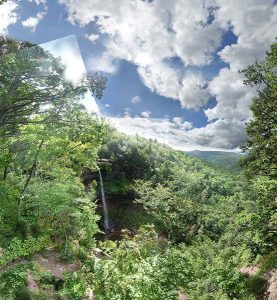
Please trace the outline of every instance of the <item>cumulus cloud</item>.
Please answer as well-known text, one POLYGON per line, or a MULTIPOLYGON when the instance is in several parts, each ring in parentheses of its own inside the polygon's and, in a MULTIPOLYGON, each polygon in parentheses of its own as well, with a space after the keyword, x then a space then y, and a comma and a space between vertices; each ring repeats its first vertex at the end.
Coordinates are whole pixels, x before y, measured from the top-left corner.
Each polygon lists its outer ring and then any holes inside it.
POLYGON ((118 66, 113 56, 111 56, 109 52, 104 52, 103 54, 97 57, 92 57, 89 59, 88 60, 87 64, 87 68, 92 71, 98 71, 106 73, 113 74, 117 72, 118 68, 118 66))
MULTIPOLYGON (((192 2, 187 0, 181 0, 169 2, 163 0, 147 1, 136 0, 132 1, 90 0, 83 3, 76 0, 59 0, 67 5, 70 21, 86 24, 94 20, 98 24, 101 32, 109 36, 105 44, 106 50, 113 57, 126 60, 138 66, 138 71, 144 84, 151 90, 163 96, 181 101, 183 107, 197 107, 207 101, 207 90, 201 91, 204 85, 195 83, 194 86, 186 75, 172 67, 169 62, 169 58, 179 57, 184 65, 194 65, 201 66, 209 64, 212 59, 212 55, 220 44, 222 31, 217 21, 210 21, 212 4, 204 4, 205 0, 197 0, 192 2), (191 89, 195 88, 196 92, 191 91, 188 94, 188 85, 191 89)), ((108 55, 103 58, 105 63, 108 55)))
POLYGON ((38 13, 37 13, 35 17, 30 17, 25 20, 22 21, 22 26, 25 27, 29 28, 34 32, 36 27, 38 24, 43 18, 45 14, 40 12, 38 13))
POLYGON ((184 121, 182 117, 174 117, 173 120, 173 122, 181 128, 187 130, 192 129, 192 127, 193 127, 191 122, 185 121, 184 121))
POLYGON ((133 104, 137 104, 141 102, 141 98, 138 96, 134 96, 131 100, 131 101, 133 104))
POLYGON ((141 111, 141 116, 145 118, 149 118, 151 116, 151 112, 149 111, 143 111, 142 113, 141 111))
POLYGON ((85 34, 84 37, 93 43, 97 40, 99 39, 99 35, 97 34, 85 34))
POLYGON ((135 0, 131 1, 119 0, 90 0, 83 2, 76 0, 59 0, 67 6, 70 21, 79 23, 83 25, 93 21, 99 26, 99 31, 107 36, 104 44, 106 53, 98 60, 99 69, 115 72, 114 60, 126 60, 137 66, 138 73, 143 83, 152 91, 162 96, 180 101, 182 108, 202 108, 212 96, 216 101, 215 107, 206 109, 205 113, 209 122, 206 127, 191 129, 187 132, 179 132, 186 140, 189 136, 191 141, 197 143, 201 146, 235 148, 245 139, 244 122, 251 117, 249 106, 254 93, 243 85, 243 76, 238 71, 257 60, 262 59, 270 44, 274 41, 277 25, 277 7, 272 0, 197 0, 193 1, 187 0, 166 1, 162 0, 147 1, 135 0), (213 60, 216 53, 228 66, 223 68, 214 78, 207 80, 204 71, 201 67, 209 65, 213 60), (235 43, 221 47, 223 34, 230 30, 238 38, 235 43), (180 62, 180 66, 176 67, 171 62, 176 57, 180 62), (192 71, 188 73, 187 69, 199 71, 192 71))
POLYGON ((219 75, 212 80, 209 85, 209 90, 212 95, 216 97, 217 100, 217 104, 214 108, 208 109, 205 112, 209 120, 220 119, 231 119, 235 118, 239 120, 247 120, 251 116, 249 107, 254 93, 248 87, 243 84, 243 75, 236 70, 231 69, 227 68, 220 69, 219 75))
MULTIPOLYGON (((218 120, 229 124, 230 132, 230 136, 232 133, 232 129, 235 124, 240 128, 239 124, 243 123, 251 117, 251 112, 249 108, 252 98, 256 94, 243 84, 244 77, 238 71, 243 69, 255 61, 263 59, 265 52, 274 41, 277 25, 277 8, 271 0, 246 0, 242 2, 238 0, 231 1, 223 0, 216 0, 218 7, 216 14, 216 18, 223 28, 230 29, 238 38, 235 44, 225 46, 218 54, 225 63, 229 64, 229 67, 221 69, 219 73, 209 84, 209 91, 216 99, 217 103, 215 107, 204 111, 209 120, 218 120)), ((237 133, 239 137, 238 143, 245 135, 243 128, 242 131, 237 133)))
POLYGON ((16 22, 18 18, 16 11, 16 10, 18 6, 15 1, 9 1, 2 4, 1 3, 0 10, 0 35, 6 35, 7 33, 7 29, 9 25, 16 23, 16 22))
POLYGON ((224 150, 224 149, 233 150, 241 143, 245 137, 240 134, 244 126, 243 122, 241 122, 234 120, 231 123, 223 120, 220 120, 210 124, 204 128, 191 128, 191 123, 175 119, 172 123, 169 119, 130 117, 126 117, 124 118, 110 118, 110 123, 120 131, 132 135, 139 135, 146 138, 156 139, 160 142, 168 145, 178 150, 188 151, 197 149, 202 150, 213 150, 217 149, 224 150))
POLYGON ((34 3, 38 6, 42 6, 42 11, 38 12, 35 16, 31 16, 21 22, 23 27, 30 28, 32 32, 35 32, 36 27, 43 18, 44 18, 48 11, 47 0, 28 0, 28 2, 33 3, 34 3))
POLYGON ((207 103, 210 97, 210 94, 207 88, 207 82, 203 77, 201 73, 197 73, 193 74, 190 74, 184 77, 182 81, 182 88, 180 94, 180 100, 182 104, 182 107, 189 108, 201 107, 207 103))
POLYGON ((227 149, 232 150, 236 148, 244 142, 246 135, 244 130, 245 122, 234 119, 229 120, 218 120, 214 122, 209 124, 205 127, 201 128, 195 128, 189 131, 188 135, 191 139, 195 143, 201 146, 214 148, 227 149))
POLYGON ((236 70, 244 68, 255 61, 263 58, 266 50, 268 50, 269 45, 274 42, 276 34, 277 22, 277 7, 272 0, 247 0, 243 1, 235 0, 231 1, 223 0, 216 0, 219 8, 216 13, 216 18, 222 27, 232 30, 234 34, 238 37, 237 43, 226 46, 218 53, 223 60, 230 65, 230 69, 234 69, 236 70))

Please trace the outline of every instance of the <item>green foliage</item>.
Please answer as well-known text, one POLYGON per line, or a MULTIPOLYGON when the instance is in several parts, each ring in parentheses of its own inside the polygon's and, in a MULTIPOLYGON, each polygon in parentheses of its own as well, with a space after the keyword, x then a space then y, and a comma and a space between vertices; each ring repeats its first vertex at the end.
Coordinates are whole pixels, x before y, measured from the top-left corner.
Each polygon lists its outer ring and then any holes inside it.
POLYGON ((158 241, 157 236, 152 227, 144 227, 134 239, 128 238, 128 234, 119 244, 118 247, 114 245, 106 245, 106 252, 108 252, 110 258, 106 259, 101 259, 95 258, 94 273, 94 292, 96 300, 109 299, 113 300, 118 299, 176 299, 177 293, 176 288, 167 283, 167 279, 163 272, 165 271, 169 272, 171 270, 166 268, 161 268, 164 261, 160 256, 160 251, 166 251, 166 245, 158 241))
MULTIPOLYGON (((1 200, 0 219, 1 223, 0 236, 0 241, 5 247, 15 235, 20 238, 35 237, 47 235, 62 247, 69 249, 69 245, 72 240, 77 240, 82 245, 88 246, 93 244, 93 235, 98 231, 96 223, 98 220, 92 200, 95 192, 85 192, 81 179, 82 169, 87 168, 96 168, 97 153, 106 133, 106 124, 95 116, 88 113, 79 101, 88 90, 100 97, 107 81, 99 74, 90 75, 80 83, 74 84, 63 79, 64 67, 61 62, 37 46, 25 48, 21 51, 6 50, 10 53, 1 57, 0 80, 1 89, 0 122, 1 139, 0 148, 0 192, 1 200), (8 115, 12 110, 12 116, 8 115)), ((1 42, 14 49, 13 42, 20 48, 19 42, 6 40, 1 42)))
POLYGON ((164 187, 158 184, 154 189, 149 182, 145 182, 137 181, 136 190, 139 196, 138 202, 143 204, 147 211, 154 216, 157 221, 162 223, 162 227, 167 236, 177 241, 189 241, 196 233, 195 223, 197 225, 197 213, 196 208, 192 201, 184 198, 172 193, 171 189, 167 187, 164 187))
POLYGON ((245 83, 251 87, 258 87, 258 95, 253 100, 251 108, 253 114, 253 118, 247 125, 248 140, 241 148, 249 154, 242 164, 247 167, 246 169, 248 176, 259 175, 268 176, 272 178, 276 178, 277 174, 277 123, 276 109, 277 103, 277 76, 276 72, 277 60, 277 43, 274 43, 271 47, 271 51, 266 53, 265 60, 250 66, 246 69, 242 71, 246 78, 245 83))
POLYGON ((105 190, 106 193, 114 195, 128 195, 132 187, 131 186, 131 181, 125 178, 121 179, 114 179, 110 181, 106 181, 104 182, 105 190))
POLYGON ((277 264, 277 250, 273 250, 270 254, 263 257, 260 262, 260 272, 258 273, 262 274, 267 273, 265 272, 271 271, 275 269, 277 264))
POLYGON ((239 249, 232 247, 225 247, 222 249, 219 244, 216 243, 209 240, 203 240, 205 241, 195 243, 195 244, 187 248, 188 253, 190 254, 190 258, 193 263, 192 268, 193 266, 195 277, 186 291, 191 297, 193 299, 251 299, 247 289, 246 288, 246 277, 239 272, 239 266, 244 263, 239 249))
POLYGON ((187 152, 188 155, 194 156, 199 158, 210 163, 218 168, 228 171, 236 173, 241 171, 242 170, 239 163, 241 159, 244 157, 240 154, 231 152, 215 151, 200 151, 194 150, 196 151, 187 152))
POLYGON ((87 285, 85 280, 81 273, 75 272, 67 272, 65 275, 65 282, 62 290, 60 294, 68 299, 76 300, 83 299, 86 291, 87 285))
MULTIPOLYGON (((16 40, 6 37, 0 37, 0 56, 6 55, 7 54, 14 53, 25 48, 28 48, 34 46, 32 43, 25 41, 20 41, 16 40)), ((2 0, 2 3, 6 1, 4 0, 4 1, 2 0)), ((0 3, 1 5, 1 0, 0 3)))
POLYGON ((16 238, 13 239, 7 248, 5 248, 0 258, 0 267, 9 263, 17 259, 27 257, 34 253, 35 253, 43 249, 47 245, 49 245, 49 241, 46 237, 40 237, 36 239, 34 238, 29 238, 23 241, 16 238))
POLYGON ((0 298, 3 299, 7 300, 24 299, 30 299, 28 291, 26 289, 27 284, 27 280, 28 268, 26 264, 20 264, 16 266, 15 266, 8 270, 3 272, 0 272, 0 298), (20 297, 22 294, 22 298, 20 298, 20 297), (24 295, 25 298, 23 298, 24 295))
POLYGON ((276 100, 276 44, 273 45, 264 62, 258 63, 244 71, 247 85, 265 84, 252 106, 254 117, 248 126, 249 139, 243 148, 250 153, 244 161, 252 181, 247 181, 242 174, 233 174, 151 140, 138 137, 128 137, 113 130, 102 120, 86 111, 79 102, 88 90, 97 98, 101 97, 107 81, 101 74, 87 75, 80 83, 71 83, 63 79, 64 65, 38 46, 31 47, 28 43, 0 39, 1 62, 0 67, 0 237, 1 248, 0 299, 30 299, 25 282, 32 266, 26 266, 25 261, 44 248, 52 246, 59 250, 63 260, 78 260, 79 271, 64 273, 64 284, 52 274, 35 273, 41 289, 33 298, 46 299, 57 292, 62 299, 83 299, 88 289, 93 290, 95 300, 163 300, 176 300, 180 291, 192 299, 253 299, 260 294, 264 284, 262 275, 276 266, 276 254, 273 250, 276 245, 276 195, 275 160, 276 124, 273 110, 276 100), (117 243, 110 240, 95 241, 95 234, 99 232, 97 224, 99 220, 94 202, 96 182, 85 181, 85 172, 89 171, 94 176, 98 168, 98 156, 102 159, 100 165, 108 198, 112 198, 110 215, 121 228, 126 227, 117 243), (258 263, 261 271, 254 277, 248 277, 240 271, 241 267, 258 263))
POLYGON ((123 206, 122 209, 114 208, 109 209, 109 215, 112 220, 116 220, 116 226, 120 228, 127 228, 131 231, 135 232, 143 225, 150 225, 155 223, 155 226, 157 230, 162 231, 159 225, 160 225, 158 221, 151 214, 147 213, 143 207, 139 205, 133 205, 123 206))
MULTIPOLYGON (((64 116, 67 112, 70 105, 81 106, 78 102, 88 90, 98 98, 100 98, 106 85, 106 79, 100 74, 91 74, 87 76, 78 84, 67 81, 63 78, 64 67, 61 62, 38 46, 34 45, 33 47, 27 47, 19 51, 9 53, 0 57, 0 85, 1 89, 0 96, 0 136, 8 136, 15 135, 22 125, 33 123, 44 123, 48 124, 55 123, 64 123, 64 116), (33 120, 34 115, 43 116, 40 120, 33 120)), ((7 44, 10 44, 8 39, 7 44)))

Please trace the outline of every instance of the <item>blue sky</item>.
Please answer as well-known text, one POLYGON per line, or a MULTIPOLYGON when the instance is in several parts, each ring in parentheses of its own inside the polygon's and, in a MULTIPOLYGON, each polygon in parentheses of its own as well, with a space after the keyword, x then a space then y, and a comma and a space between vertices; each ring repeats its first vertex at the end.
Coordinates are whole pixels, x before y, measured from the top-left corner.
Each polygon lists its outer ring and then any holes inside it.
MULTIPOLYGON (((72 64, 71 69, 82 65, 78 59, 82 59, 87 71, 102 71, 108 77, 108 85, 103 97, 98 104, 101 115, 110 119, 113 125, 123 132, 154 138, 166 143, 177 149, 186 150, 198 149, 203 150, 236 150, 245 138, 245 122, 251 118, 249 106, 255 93, 242 85, 243 77, 238 71, 258 59, 262 59, 265 51, 274 40, 277 26, 277 11, 275 3, 270 0, 247 0, 243 1, 211 0, 178 0, 174 1, 156 0, 150 2, 138 0, 89 0, 85 1, 69 0, 23 0, 19 2, 10 1, 0 8, 4 24, 0 25, 0 32, 17 39, 30 41, 37 44, 47 43, 51 49, 51 41, 59 39, 54 45, 60 45, 59 55, 63 56, 67 47, 72 47, 72 57, 67 64, 72 64), (76 44, 80 53, 76 55, 76 44)), ((86 102, 94 100, 88 96, 86 102)))

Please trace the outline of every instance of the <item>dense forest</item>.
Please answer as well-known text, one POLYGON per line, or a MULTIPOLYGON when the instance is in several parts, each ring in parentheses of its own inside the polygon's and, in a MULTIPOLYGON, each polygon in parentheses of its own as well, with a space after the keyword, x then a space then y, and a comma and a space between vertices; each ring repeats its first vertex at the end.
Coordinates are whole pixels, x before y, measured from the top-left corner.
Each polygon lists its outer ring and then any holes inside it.
POLYGON ((107 83, 106 78, 98 73, 85 75, 79 83, 67 82, 63 76, 64 67, 61 62, 39 46, 9 39, 1 39, 0 44, 0 230, 0 299, 89 299, 102 300, 239 299, 268 299, 268 287, 272 274, 276 273, 277 254, 276 249, 277 130, 276 102, 277 96, 277 43, 273 44, 264 61, 255 63, 242 71, 245 76, 245 84, 258 89, 252 104, 253 119, 247 124, 248 139, 241 149, 246 153, 241 162, 242 167, 234 172, 175 150, 154 140, 147 140, 138 136, 130 137, 116 131, 107 121, 87 112, 80 101, 88 91, 100 100, 107 83), (99 173, 103 179, 103 187, 107 202, 108 226, 104 221, 99 173))
POLYGON ((193 150, 195 151, 190 151, 186 153, 190 155, 201 159, 210 163, 218 168, 221 168, 229 171, 234 173, 239 172, 242 170, 240 165, 240 161, 243 157, 242 153, 231 152, 217 151, 203 151, 193 150))

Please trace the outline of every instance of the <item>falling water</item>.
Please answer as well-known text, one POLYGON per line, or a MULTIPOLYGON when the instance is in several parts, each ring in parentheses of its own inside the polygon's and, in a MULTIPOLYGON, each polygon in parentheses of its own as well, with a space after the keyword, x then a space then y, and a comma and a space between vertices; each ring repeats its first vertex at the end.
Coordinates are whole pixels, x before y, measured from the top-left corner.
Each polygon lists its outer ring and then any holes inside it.
POLYGON ((100 183, 101 191, 102 202, 104 213, 104 226, 105 230, 108 230, 109 228, 109 223, 108 210, 106 201, 104 188, 102 176, 100 169, 98 170, 99 172, 100 183))

